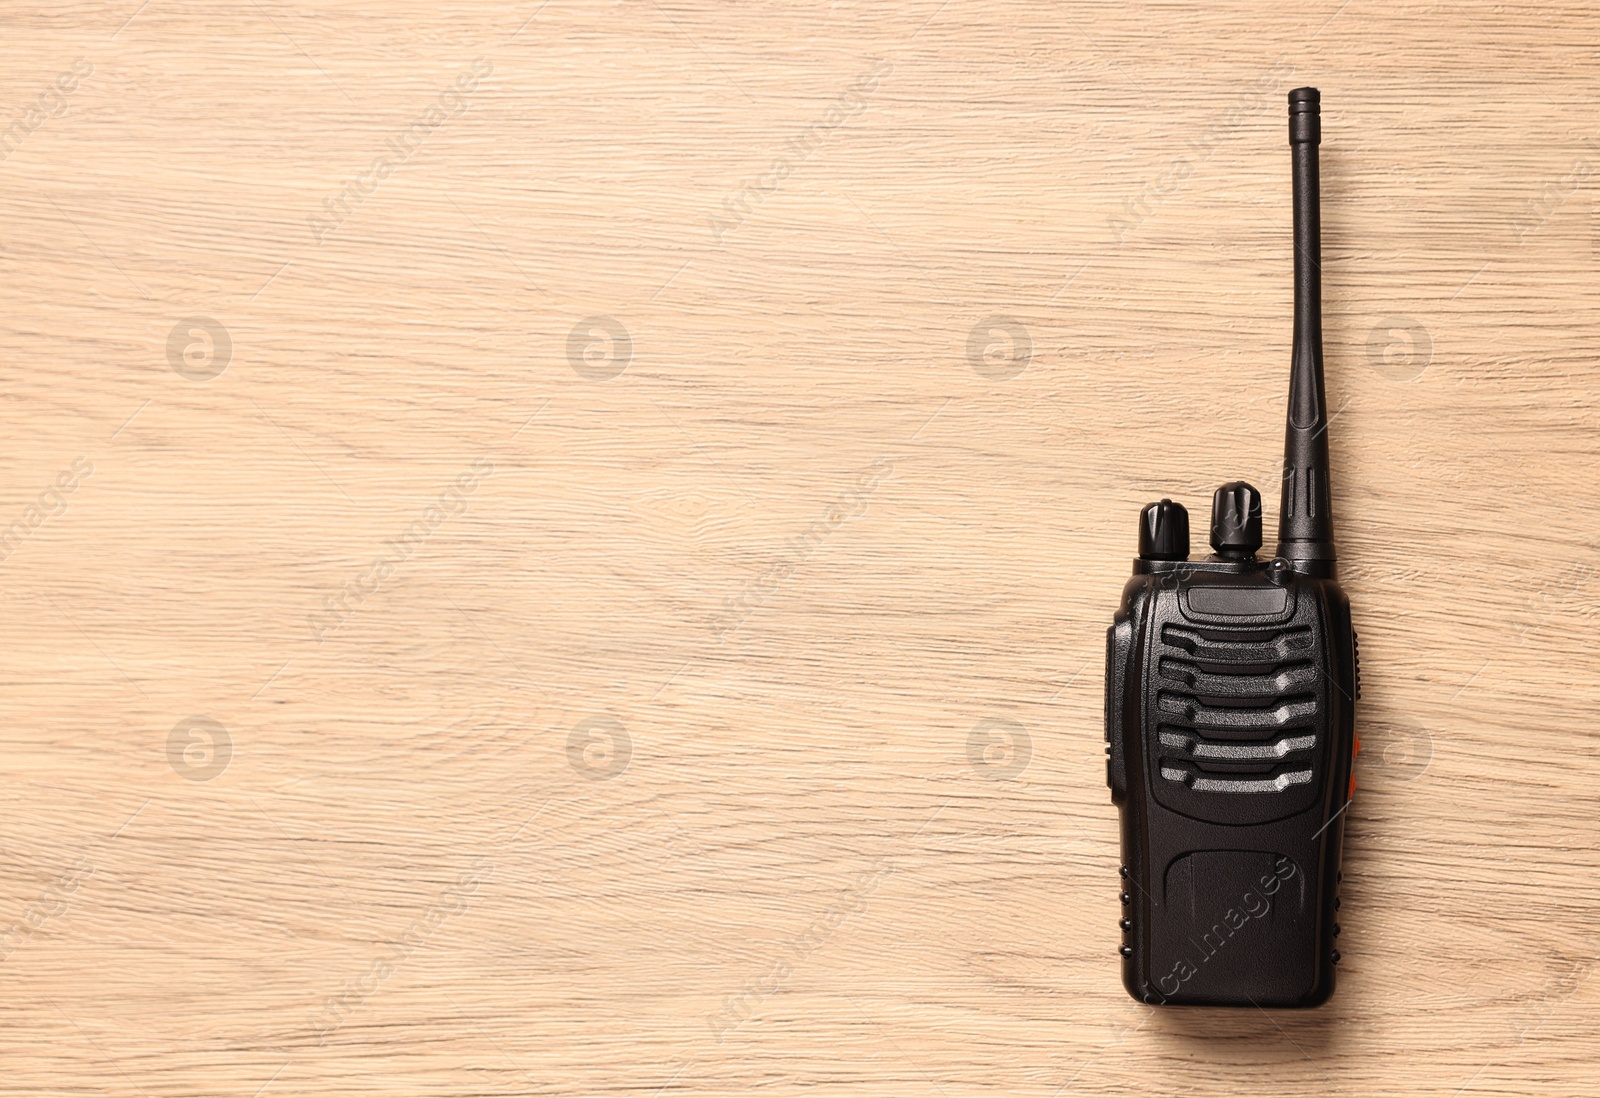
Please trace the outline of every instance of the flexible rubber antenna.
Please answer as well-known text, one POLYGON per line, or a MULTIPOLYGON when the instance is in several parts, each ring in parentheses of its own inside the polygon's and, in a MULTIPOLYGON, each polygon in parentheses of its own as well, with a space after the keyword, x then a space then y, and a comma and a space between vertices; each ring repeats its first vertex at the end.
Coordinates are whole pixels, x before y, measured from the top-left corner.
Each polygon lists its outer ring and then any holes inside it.
POLYGON ((1318 89, 1306 87, 1289 92, 1289 137, 1292 159, 1294 262, 1294 330, 1277 554, 1295 563, 1296 570, 1331 576, 1335 560, 1321 322, 1320 190, 1319 183, 1320 101, 1318 89))

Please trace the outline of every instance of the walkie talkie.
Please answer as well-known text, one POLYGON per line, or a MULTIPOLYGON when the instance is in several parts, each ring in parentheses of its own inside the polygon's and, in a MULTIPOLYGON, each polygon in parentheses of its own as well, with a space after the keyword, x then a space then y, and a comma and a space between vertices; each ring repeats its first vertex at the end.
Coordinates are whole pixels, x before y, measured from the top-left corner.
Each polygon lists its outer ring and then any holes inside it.
POLYGON ((1293 182, 1294 328, 1277 556, 1262 561, 1261 495, 1246 482, 1226 483, 1214 494, 1210 535, 1213 556, 1190 562, 1188 516, 1183 505, 1166 499, 1146 506, 1140 515, 1139 556, 1108 635, 1106 714, 1109 786, 1121 817, 1122 982, 1133 997, 1152 1004, 1309 1008, 1325 1001, 1334 990, 1343 813, 1353 792, 1354 710, 1360 672, 1348 600, 1336 581, 1321 330, 1318 89, 1300 88, 1287 95, 1293 182))

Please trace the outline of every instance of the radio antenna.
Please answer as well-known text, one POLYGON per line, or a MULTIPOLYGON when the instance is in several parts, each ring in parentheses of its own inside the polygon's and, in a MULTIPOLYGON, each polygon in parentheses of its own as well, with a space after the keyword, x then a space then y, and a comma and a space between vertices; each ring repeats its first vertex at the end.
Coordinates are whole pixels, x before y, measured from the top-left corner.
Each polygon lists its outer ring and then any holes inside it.
POLYGON ((1316 88, 1306 87, 1288 92, 1289 136, 1292 158, 1294 263, 1294 328, 1277 555, 1295 563, 1298 571, 1331 576, 1335 563, 1322 342, 1321 307, 1319 157, 1320 129, 1320 94, 1316 88))

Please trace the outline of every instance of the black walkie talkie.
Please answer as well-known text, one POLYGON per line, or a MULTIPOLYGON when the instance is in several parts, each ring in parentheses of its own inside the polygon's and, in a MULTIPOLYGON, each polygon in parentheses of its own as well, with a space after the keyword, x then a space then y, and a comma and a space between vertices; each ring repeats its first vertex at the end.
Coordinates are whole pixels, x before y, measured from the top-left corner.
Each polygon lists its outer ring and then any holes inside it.
POLYGON ((1106 702, 1109 783, 1121 817, 1123 983, 1136 999, 1155 1004, 1299 1007, 1319 1005, 1333 993, 1344 807, 1351 796, 1358 665, 1348 600, 1336 582, 1321 335, 1318 149, 1320 92, 1303 87, 1288 94, 1294 213, 1294 331, 1278 547, 1274 560, 1262 561, 1261 494, 1244 482, 1227 483, 1214 494, 1210 538, 1214 555, 1191 563, 1187 511, 1169 499, 1148 505, 1140 515, 1139 556, 1108 635, 1106 702))

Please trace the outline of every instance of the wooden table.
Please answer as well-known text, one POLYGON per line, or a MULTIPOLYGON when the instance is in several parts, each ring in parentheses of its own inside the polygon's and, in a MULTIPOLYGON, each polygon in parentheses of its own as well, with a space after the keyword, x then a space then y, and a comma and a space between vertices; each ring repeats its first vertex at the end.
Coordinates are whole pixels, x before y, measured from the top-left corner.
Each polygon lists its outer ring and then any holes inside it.
POLYGON ((0 239, 4 283, 4 796, 0 803, 0 1093, 35 1095, 1444 1095, 1596 1094, 1600 684, 1594 184, 1600 160, 1593 12, 1540 5, 869 3, 246 3, 120 2, 13 5, 5 21, 0 239), (1291 297, 1285 91, 1322 88, 1326 328, 1339 538, 1365 656, 1358 797, 1349 812, 1340 991, 1315 1013, 1152 1011, 1119 987, 1116 825, 1102 765, 1102 638, 1132 557, 1138 506, 1166 494, 1201 512, 1220 481, 1277 482, 1291 297))

